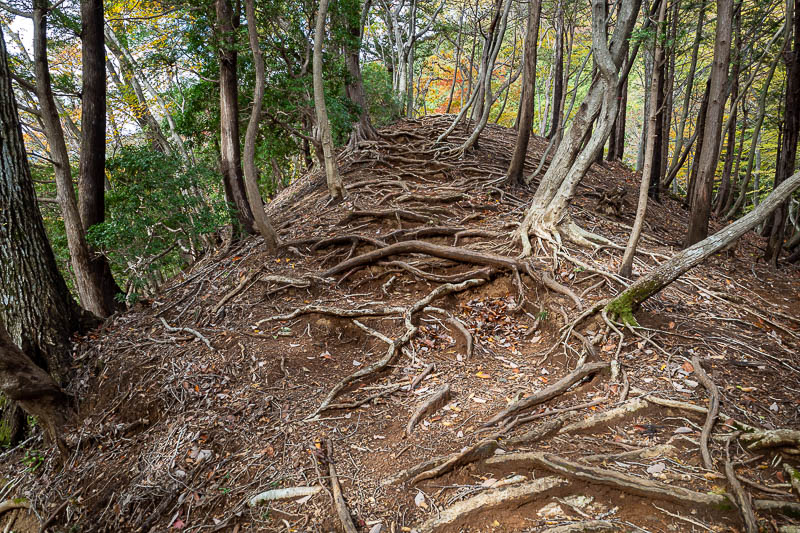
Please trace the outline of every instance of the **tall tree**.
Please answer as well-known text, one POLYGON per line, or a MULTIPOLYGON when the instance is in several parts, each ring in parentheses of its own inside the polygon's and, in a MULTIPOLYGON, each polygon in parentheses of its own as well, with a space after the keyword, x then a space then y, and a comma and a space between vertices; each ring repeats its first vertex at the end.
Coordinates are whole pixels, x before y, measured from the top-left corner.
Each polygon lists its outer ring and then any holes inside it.
POLYGON ((8 398, 19 403, 29 413, 40 418, 52 439, 57 440, 61 428, 71 414, 70 404, 54 379, 64 382, 70 363, 69 339, 74 332, 93 323, 92 317, 83 311, 73 300, 59 271, 39 213, 16 107, 7 60, 5 41, 0 30, 0 272, 0 392, 8 398))
POLYGON ((235 209, 237 234, 242 231, 248 234, 255 234, 253 214, 247 199, 243 178, 240 141, 238 90, 236 29, 239 25, 239 12, 232 7, 231 0, 216 0, 217 29, 219 33, 219 52, 220 130, 220 163, 226 199, 230 206, 235 209))
POLYGON ((535 107, 535 92, 537 53, 537 48, 541 8, 541 0, 530 0, 529 5, 529 10, 523 55, 523 77, 525 85, 522 90, 523 99, 520 103, 519 122, 517 137, 515 147, 507 174, 507 178, 513 185, 523 186, 523 169, 533 122, 535 107))
MULTIPOLYGON (((81 109, 81 137, 78 186, 79 210, 84 231, 105 221, 105 199, 106 115, 106 66, 104 35, 104 13, 102 0, 81 0, 81 10, 82 72, 81 109)), ((92 255, 89 266, 92 271, 91 275, 101 286, 105 316, 116 308, 115 296, 121 292, 114 280, 109 263, 105 255, 91 249, 92 255)))
POLYGON ((314 101, 317 123, 318 138, 322 146, 324 165, 329 192, 333 200, 341 200, 344 196, 345 192, 341 177, 339 173, 335 157, 335 151, 331 133, 331 129, 326 106, 322 72, 323 52, 323 45, 325 38, 325 27, 329 0, 320 0, 315 27, 313 58, 313 79, 314 101))
POLYGON ((718 159, 718 152, 722 122, 725 104, 732 31, 733 13, 733 0, 718 0, 717 5, 717 14, 716 35, 713 62, 711 72, 708 104, 706 111, 702 148, 698 156, 698 172, 692 193, 690 205, 689 224, 685 244, 691 246, 707 237, 713 185, 718 159))
POLYGON ((33 6, 33 36, 34 66, 36 81, 35 88, 39 102, 42 122, 49 145, 51 159, 53 163, 58 200, 64 222, 71 263, 74 272, 76 287, 82 304, 86 309, 99 316, 104 317, 113 313, 113 307, 108 307, 107 302, 113 301, 113 294, 106 294, 109 285, 103 276, 98 276, 96 271, 92 267, 92 257, 86 239, 84 224, 81 220, 72 180, 72 172, 62 127, 53 92, 47 52, 47 22, 49 10, 48 0, 35 0, 33 6))
POLYGON ((559 0, 556 6, 556 11, 554 24, 555 36, 553 61, 554 65, 553 73, 552 112, 550 123, 550 128, 547 135, 549 140, 560 134, 563 110, 562 105, 564 98, 564 35, 565 31, 564 24, 564 12, 561 0, 559 0))
MULTIPOLYGON (((787 18, 793 17, 793 32, 792 48, 784 54, 787 72, 786 79, 786 88, 784 100, 784 119, 783 136, 773 186, 777 187, 793 173, 795 168, 797 144, 800 131, 800 0, 794 0, 793 11, 792 15, 792 0, 787 0, 787 18)), ((783 201, 772 216, 770 236, 765 254, 766 260, 775 267, 784 244, 784 231, 787 215, 787 202, 783 201)))
POLYGON ((348 0, 342 3, 344 7, 343 17, 345 22, 346 32, 344 47, 345 63, 348 74, 345 89, 348 98, 357 109, 358 119, 352 123, 352 129, 348 145, 350 149, 356 149, 361 141, 378 139, 378 134, 371 122, 364 87, 360 63, 360 54, 362 46, 363 30, 372 0, 365 0, 362 11, 358 9, 361 4, 360 0, 348 0))
POLYGON ((278 245, 278 235, 264 209, 262 198, 259 190, 257 172, 255 166, 255 159, 256 143, 261 116, 265 85, 266 81, 263 54, 259 45, 256 24, 256 18, 254 0, 245 0, 245 8, 249 41, 255 68, 255 82, 252 112, 246 133, 244 148, 244 176, 249 206, 253 214, 255 225, 269 250, 275 250, 278 245))

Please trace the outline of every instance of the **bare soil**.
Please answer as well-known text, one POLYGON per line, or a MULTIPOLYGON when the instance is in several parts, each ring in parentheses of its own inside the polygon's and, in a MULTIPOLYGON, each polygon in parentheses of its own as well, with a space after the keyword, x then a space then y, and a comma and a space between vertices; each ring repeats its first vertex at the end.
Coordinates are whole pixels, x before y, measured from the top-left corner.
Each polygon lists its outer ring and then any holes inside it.
MULTIPOLYGON (((598 315, 580 322, 565 340, 563 328, 581 313, 572 298, 541 283, 545 274, 577 295, 584 309, 619 292, 626 282, 615 277, 623 252, 615 248, 582 249, 565 244, 559 256, 546 244, 528 261, 533 275, 480 264, 461 263, 418 253, 384 258, 323 280, 320 273, 349 259, 397 242, 415 240, 514 258, 519 251, 510 237, 535 189, 511 189, 501 181, 514 144, 514 131, 490 125, 475 149, 460 157, 446 153, 466 136, 462 127, 439 147, 433 142, 451 118, 438 116, 402 122, 382 132, 384 138, 339 156, 339 166, 349 192, 344 203, 330 206, 322 175, 312 173, 280 194, 269 209, 284 242, 277 256, 266 253, 258 237, 216 250, 163 288, 161 295, 111 319, 75 346, 75 375, 70 392, 79 397, 81 422, 67 437, 74 453, 63 461, 38 438, 2 457, 0 494, 27 499, 33 511, 0 514, 0 528, 15 520, 13 531, 35 531, 46 520, 53 531, 338 531, 343 528, 329 497, 328 463, 333 460, 350 514, 359 532, 422 530, 443 511, 480 494, 502 495, 507 488, 556 474, 529 463, 477 461, 416 485, 391 478, 423 461, 461 451, 502 429, 483 424, 511 403, 557 382, 581 361, 618 361, 624 371, 614 382, 608 372, 597 373, 521 415, 538 415, 500 435, 494 458, 520 451, 547 452, 576 462, 596 454, 615 454, 669 444, 669 453, 599 460, 591 465, 706 494, 729 491, 723 472, 726 440, 739 427, 800 429, 800 269, 789 265, 773 271, 760 260, 764 241, 750 232, 733 251, 716 256, 649 300, 637 314, 641 329, 615 334, 598 315), (603 423, 512 446, 506 442, 559 415, 567 426, 641 399, 658 398, 706 407, 708 397, 689 360, 698 355, 721 393, 721 414, 709 442, 715 470, 705 470, 698 447, 704 413, 649 402, 644 408, 603 423), (332 402, 342 407, 314 414, 339 381, 385 356, 390 345, 407 331, 402 312, 443 284, 454 288, 409 318, 418 329, 381 370, 352 381, 332 402), (324 489, 304 501, 278 500, 251 507, 250 498, 269 489, 321 485, 324 489), (355 319, 317 312, 270 320, 312 304, 345 310, 396 307, 400 310, 355 319), (452 398, 406 434, 407 422, 419 404, 446 383, 452 398), (212 350, 192 331, 169 332, 160 319, 172 327, 190 328, 210 342, 212 350), (432 363, 434 368, 412 391, 410 384, 432 363), (470 279, 482 280, 463 290, 457 286, 470 279), (327 440, 333 444, 333 458, 325 452, 327 440), (473 338, 471 355, 463 328, 473 338)), ((652 497, 586 480, 567 478, 563 485, 526 501, 514 500, 468 511, 436 531, 541 531, 574 523, 575 531, 590 531, 591 519, 621 531, 744 531, 736 506, 718 509, 652 497)), ((639 176, 618 163, 594 164, 571 208, 579 224, 624 246, 634 212, 639 176), (628 198, 619 217, 598 212, 598 197, 620 185, 628 198)), ((753 498, 796 501, 782 463, 799 465, 790 448, 748 452, 734 437, 728 453, 753 498)), ((640 275, 679 249, 686 227, 686 211, 679 201, 667 197, 649 207, 645 234, 633 272, 640 275)), ((758 511, 764 532, 799 523, 798 517, 758 511)), ((525 171, 532 173, 547 143, 534 137, 525 171)))

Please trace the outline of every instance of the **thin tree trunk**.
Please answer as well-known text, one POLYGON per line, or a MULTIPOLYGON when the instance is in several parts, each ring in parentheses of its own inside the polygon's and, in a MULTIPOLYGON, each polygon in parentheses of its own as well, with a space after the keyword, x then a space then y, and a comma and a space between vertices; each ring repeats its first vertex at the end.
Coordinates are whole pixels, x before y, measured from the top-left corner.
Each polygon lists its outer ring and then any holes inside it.
POLYGON ((523 176, 523 170, 534 117, 537 50, 538 37, 541 9, 541 0, 530 0, 529 5, 529 12, 523 52, 523 64, 525 83, 523 90, 523 98, 520 104, 519 125, 515 147, 507 174, 507 178, 515 187, 524 185, 523 176))
POLYGON ((268 250, 273 251, 278 247, 278 236, 265 211, 258 185, 257 173, 255 165, 255 152, 266 81, 263 54, 259 45, 256 24, 256 18, 254 0, 245 0, 245 7, 249 42, 253 57, 255 72, 255 84, 253 100, 253 107, 245 137, 243 166, 245 183, 249 205, 254 217, 254 224, 263 238, 268 250))
POLYGON ((740 61, 739 52, 742 46, 742 41, 740 19, 740 10, 737 10, 734 22, 736 29, 736 43, 734 48, 736 52, 732 65, 731 80, 731 92, 730 97, 731 105, 728 122, 726 154, 722 172, 721 181, 716 200, 714 214, 720 216, 728 203, 728 198, 732 194, 731 173, 733 169, 736 145, 736 134, 739 88, 740 61))
MULTIPOLYGON (((794 0, 794 13, 790 15, 792 0, 787 0, 787 20, 793 17, 793 40, 791 52, 784 53, 786 64, 786 87, 784 113, 784 128, 779 161, 776 165, 774 184, 775 188, 794 172, 798 139, 800 132, 800 0, 794 0)), ((771 265, 776 266, 783 247, 787 214, 787 202, 783 201, 775 211, 772 218, 770 236, 765 253, 765 259, 771 265)))
POLYGON ((36 0, 34 4, 33 17, 34 36, 33 41, 37 96, 39 100, 42 118, 54 168, 57 196, 64 222, 71 263, 74 272, 77 291, 83 306, 94 314, 103 317, 110 315, 113 311, 106 306, 106 300, 103 290, 104 286, 103 279, 96 277, 91 267, 91 257, 79 211, 72 180, 71 168, 62 128, 53 93, 47 55, 47 14, 49 7, 46 0, 36 0))
POLYGON ((328 117, 323 85, 322 60, 322 53, 325 34, 325 25, 328 7, 328 0, 320 0, 319 10, 317 14, 314 41, 313 62, 313 81, 314 99, 319 137, 322 147, 327 184, 331 198, 337 201, 344 197, 344 187, 340 176, 335 158, 335 152, 328 117))
POLYGON ((460 15, 459 22, 459 26, 456 49, 456 55, 454 63, 453 77, 447 103, 446 113, 450 115, 454 92, 460 64, 460 59, 463 29, 464 13, 467 7, 463 5, 460 15))
POLYGON ((703 134, 705 127, 711 83, 708 79, 698 115, 698 119, 695 133, 697 136, 696 145, 690 170, 690 173, 687 184, 687 192, 684 205, 687 206, 690 204, 694 189, 696 185, 700 159, 699 157, 702 151, 705 138, 703 134))
MULTIPOLYGON (((706 2, 702 1, 700 8, 700 12, 698 18, 692 50, 690 65, 687 78, 682 110, 679 121, 676 136, 676 144, 670 168, 670 175, 678 163, 678 159, 684 142, 684 135, 686 123, 689 113, 699 52, 699 48, 702 37, 702 33, 705 17, 706 2)), ((668 187, 668 182, 663 185, 668 187)))
POLYGON ((726 89, 731 43, 733 11, 733 0, 717 0, 717 22, 714 55, 710 81, 709 103, 707 107, 705 125, 703 131, 703 141, 702 150, 699 155, 698 173, 691 198, 689 224, 685 245, 690 246, 701 241, 707 236, 711 203, 711 197, 715 172, 718 161, 718 151, 722 121, 726 97, 726 89))
MULTIPOLYGON (((632 269, 634 257, 645 219, 649 193, 649 185, 654 176, 658 180, 654 165, 654 152, 656 148, 657 125, 657 116, 660 111, 653 107, 648 118, 651 127, 646 142, 644 162, 636 215, 629 239, 623 257, 621 266, 619 271, 620 275, 628 279, 632 278, 632 269)), ((654 78, 652 82, 651 98, 657 99, 657 94, 662 86, 661 76, 663 72, 662 65, 665 61, 665 56, 662 38, 662 29, 666 14, 667 0, 661 0, 655 38, 654 61, 654 78)))
POLYGON ((781 183, 761 204, 746 215, 714 234, 686 248, 639 279, 607 304, 605 308, 607 312, 629 324, 636 324, 633 313, 641 303, 661 290, 689 270, 702 262, 711 255, 730 246, 743 235, 763 221, 796 190, 800 187, 800 171, 781 183))
POLYGON ((241 232, 248 234, 255 234, 253 214, 248 202, 243 179, 239 127, 237 57, 235 31, 239 24, 239 13, 234 11, 230 0, 216 0, 217 28, 220 34, 219 62, 220 66, 219 80, 220 94, 220 161, 226 199, 235 212, 234 232, 237 236, 241 232))
MULTIPOLYGON (((345 14, 348 33, 344 50, 346 67, 349 72, 345 89, 348 98, 359 111, 358 120, 352 124, 352 129, 348 145, 351 150, 357 149, 359 142, 378 139, 378 134, 371 122, 365 93, 360 65, 360 54, 362 39, 362 29, 361 20, 365 18, 365 14, 360 17, 357 24, 353 13, 345 14)), ((364 11, 368 11, 371 0, 365 0, 364 11)))
POLYGON ((638 151, 636 170, 641 171, 644 165, 644 150, 648 133, 649 124, 647 119, 650 115, 650 109, 655 103, 650 96, 652 91, 651 89, 653 74, 653 67, 652 52, 645 50, 643 59, 645 74, 645 99, 643 113, 643 122, 638 151))
POLYGON ((552 115, 550 123, 550 129, 546 138, 550 139, 554 137, 560 129, 562 120, 564 93, 564 31, 563 8, 560 0, 556 8, 555 26, 554 65, 552 103, 552 115))

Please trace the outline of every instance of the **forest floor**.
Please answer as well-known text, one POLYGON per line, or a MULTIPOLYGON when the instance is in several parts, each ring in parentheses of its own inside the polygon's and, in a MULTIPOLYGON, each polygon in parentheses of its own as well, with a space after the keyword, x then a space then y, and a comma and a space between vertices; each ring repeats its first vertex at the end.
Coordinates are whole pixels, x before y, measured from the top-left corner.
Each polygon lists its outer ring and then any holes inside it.
MULTIPOLYGON (((5 531, 37 531, 45 521, 52 531, 342 531, 335 501, 337 485, 358 531, 650 531, 744 531, 737 507, 720 495, 731 490, 724 469, 728 458, 765 532, 800 523, 797 501, 783 464, 798 466, 797 448, 747 449, 737 430, 800 428, 800 270, 793 266, 771 271, 760 259, 764 241, 750 232, 734 250, 714 257, 649 300, 637 314, 641 329, 610 328, 598 314, 569 327, 585 309, 619 292, 628 283, 616 275, 623 251, 616 248, 541 247, 536 256, 522 262, 510 237, 535 189, 512 189, 501 183, 514 144, 514 131, 489 125, 476 148, 463 156, 446 152, 465 138, 461 128, 440 146, 434 142, 450 118, 428 117, 383 129, 382 139, 339 157, 348 195, 344 203, 330 206, 322 175, 309 175, 281 193, 269 208, 285 246, 275 256, 256 237, 216 250, 166 286, 157 297, 113 318, 76 345, 72 393, 80 398, 81 425, 67 436, 73 454, 63 461, 35 436, 20 448, 0 453, 0 499, 25 498, 30 507, 0 514, 5 531), (718 390, 721 410, 708 443, 714 469, 706 470, 700 450, 709 394, 692 363, 700 361, 718 390), (292 498, 250 503, 256 494, 306 486, 292 498)), ((624 246, 635 209, 638 176, 617 163, 594 164, 571 208, 577 223, 624 246), (620 186, 628 193, 619 217, 597 203, 620 186)), ((686 209, 669 196, 651 205, 635 273, 643 273, 678 250, 686 230, 686 209)), ((534 137, 525 172, 532 173, 547 143, 534 137)))

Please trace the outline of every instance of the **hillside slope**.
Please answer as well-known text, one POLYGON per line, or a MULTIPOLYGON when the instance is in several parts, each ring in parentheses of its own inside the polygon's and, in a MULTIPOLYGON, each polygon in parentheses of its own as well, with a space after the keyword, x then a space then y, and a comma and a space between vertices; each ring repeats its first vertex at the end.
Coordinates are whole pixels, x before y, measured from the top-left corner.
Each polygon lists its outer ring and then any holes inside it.
MULTIPOLYGON (((445 153, 465 135, 461 127, 443 147, 433 143, 450 118, 429 117, 400 123, 381 132, 384 138, 338 160, 349 194, 344 204, 330 206, 322 175, 309 175, 283 192, 269 207, 284 244, 277 255, 267 254, 256 237, 211 254, 164 288, 158 298, 110 320, 76 347, 73 393, 80 398, 82 423, 68 438, 75 453, 62 464, 37 440, 3 456, 4 497, 26 498, 38 517, 60 531, 342 531, 330 493, 331 463, 358 531, 490 531, 640 531, 741 530, 742 522, 733 506, 720 504, 718 494, 730 489, 723 473, 727 453, 748 492, 756 499, 794 501, 782 463, 799 464, 791 448, 749 452, 728 436, 740 429, 800 428, 800 272, 795 267, 772 271, 758 261, 760 240, 751 234, 731 253, 715 257, 651 299, 637 315, 643 327, 638 332, 614 330, 597 315, 569 327, 582 311, 619 291, 626 283, 615 275, 623 252, 615 248, 540 248, 540 255, 520 262, 510 236, 533 192, 509 189, 501 181, 514 143, 514 131, 490 125, 476 149, 461 157, 445 153), (696 355, 719 390, 722 410, 709 443, 714 470, 705 470, 699 449, 708 395, 690 360, 696 355), (272 488, 324 487, 310 497, 249 505, 251 498, 272 488)), ((594 165, 571 209, 578 223, 624 245, 635 207, 637 176, 618 164, 594 165), (598 206, 598 200, 621 187, 628 193, 620 217, 598 206)), ((635 272, 642 273, 677 250, 685 232, 685 210, 669 198, 651 207, 635 272)), ((14 521, 14 531, 38 530, 40 521, 19 510, 0 515, 0 527, 14 521)), ((760 520, 775 527, 799 522, 778 512, 756 511, 760 520)), ((533 138, 525 172, 533 172, 546 142, 533 138)))

